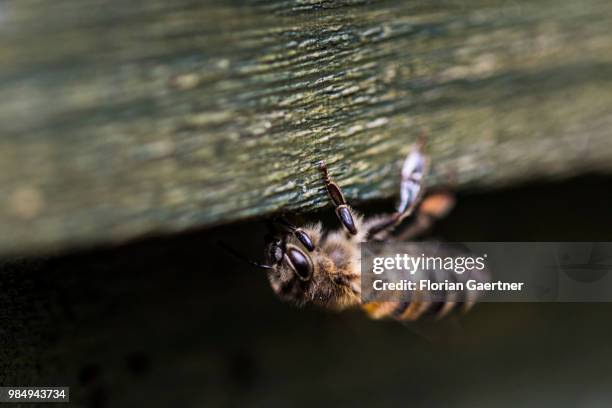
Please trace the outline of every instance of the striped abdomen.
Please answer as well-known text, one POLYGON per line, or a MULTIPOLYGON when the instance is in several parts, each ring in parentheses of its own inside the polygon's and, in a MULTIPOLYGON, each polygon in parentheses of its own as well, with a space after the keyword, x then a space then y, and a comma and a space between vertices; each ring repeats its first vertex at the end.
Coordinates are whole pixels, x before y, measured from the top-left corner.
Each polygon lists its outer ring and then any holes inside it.
MULTIPOLYGON (((417 284, 418 290, 398 292, 393 296, 388 295, 377 298, 370 297, 371 301, 362 304, 362 308, 372 319, 392 319, 400 321, 413 321, 423 317, 441 318, 452 312, 464 313, 473 307, 477 300, 476 292, 468 290, 467 280, 475 281, 480 283, 489 281, 489 274, 487 269, 470 271, 460 274, 446 270, 421 270, 410 279, 417 284), (421 281, 431 282, 422 286, 418 285, 421 281)), ((408 277, 405 271, 391 271, 394 275, 392 281, 397 282, 408 277)))
POLYGON ((366 303, 362 305, 363 310, 373 319, 392 319, 400 321, 414 321, 425 316, 430 316, 437 319, 444 317, 451 311, 466 312, 475 304, 475 301, 469 302, 458 302, 450 300, 443 302, 434 302, 416 299, 411 301, 391 302, 374 302, 366 303))

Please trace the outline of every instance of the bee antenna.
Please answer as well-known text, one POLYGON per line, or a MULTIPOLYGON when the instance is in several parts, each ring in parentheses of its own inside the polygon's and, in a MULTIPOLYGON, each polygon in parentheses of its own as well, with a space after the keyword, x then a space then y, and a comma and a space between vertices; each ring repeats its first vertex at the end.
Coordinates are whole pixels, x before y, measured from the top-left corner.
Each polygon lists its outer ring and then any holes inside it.
POLYGON ((226 251, 235 257, 241 260, 259 268, 264 269, 273 269, 273 266, 259 263, 255 261, 249 259, 243 255, 238 252, 234 249, 225 243, 221 241, 218 241, 217 244, 226 251))

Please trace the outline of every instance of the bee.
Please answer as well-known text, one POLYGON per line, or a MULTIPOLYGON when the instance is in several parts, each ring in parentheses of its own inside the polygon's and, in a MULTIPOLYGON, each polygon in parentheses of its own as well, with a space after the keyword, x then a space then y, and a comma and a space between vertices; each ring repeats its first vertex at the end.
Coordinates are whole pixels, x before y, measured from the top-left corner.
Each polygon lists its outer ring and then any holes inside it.
POLYGON ((446 190, 425 196, 424 182, 429 168, 429 159, 424 153, 424 141, 420 140, 412 148, 402 164, 400 183, 400 199, 396 211, 366 219, 349 206, 339 186, 330 176, 325 161, 319 164, 323 183, 342 227, 334 231, 324 231, 321 222, 300 227, 293 224, 284 217, 279 217, 268 223, 269 232, 265 237, 265 264, 246 259, 228 247, 233 254, 266 271, 271 287, 279 298, 297 306, 314 305, 328 309, 341 310, 352 308, 362 308, 371 318, 411 321, 427 314, 440 318, 454 309, 468 310, 473 304, 474 298, 463 301, 449 297, 439 302, 427 301, 417 293, 408 301, 362 301, 360 244, 369 241, 389 242, 411 240, 429 230, 435 221, 445 216, 453 208, 455 201, 454 195, 446 190), (410 221, 399 233, 393 233, 408 217, 410 221))

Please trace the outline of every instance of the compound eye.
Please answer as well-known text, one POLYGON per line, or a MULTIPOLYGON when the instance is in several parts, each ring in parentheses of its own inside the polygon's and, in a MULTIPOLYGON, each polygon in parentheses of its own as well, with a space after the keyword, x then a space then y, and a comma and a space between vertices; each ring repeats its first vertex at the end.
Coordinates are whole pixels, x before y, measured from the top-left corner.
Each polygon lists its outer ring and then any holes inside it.
POLYGON ((312 267, 306 255, 300 250, 296 248, 288 248, 286 253, 291 265, 299 279, 305 281, 310 279, 312 275, 312 267))

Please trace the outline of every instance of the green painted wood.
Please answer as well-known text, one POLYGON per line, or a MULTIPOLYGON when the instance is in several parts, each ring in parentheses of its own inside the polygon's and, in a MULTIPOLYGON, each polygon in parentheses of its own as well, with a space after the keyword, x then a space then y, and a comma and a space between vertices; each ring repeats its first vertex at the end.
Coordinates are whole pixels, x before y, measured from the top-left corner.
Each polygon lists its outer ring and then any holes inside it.
POLYGON ((603 0, 519 1, 279 1, 235 2, 192 1, 22 0, 0 4, 0 253, 83 246, 227 223, 284 210, 307 211, 327 204, 314 163, 324 158, 352 203, 395 195, 398 166, 417 134, 424 129, 430 136, 434 184, 455 172, 459 187, 488 188, 543 177, 565 177, 592 171, 609 172, 612 168, 612 35, 612 3, 603 0))

